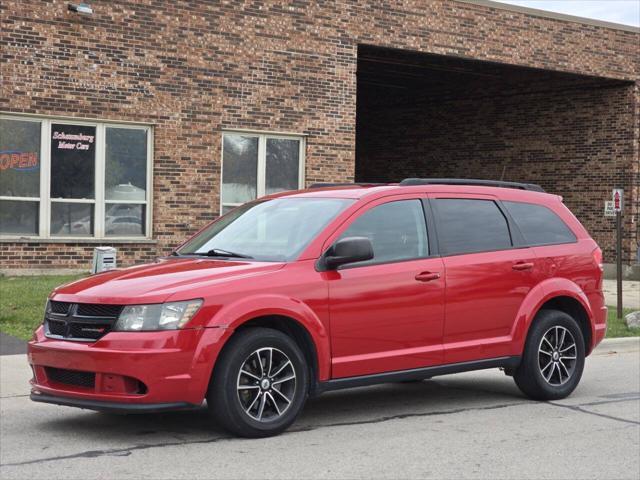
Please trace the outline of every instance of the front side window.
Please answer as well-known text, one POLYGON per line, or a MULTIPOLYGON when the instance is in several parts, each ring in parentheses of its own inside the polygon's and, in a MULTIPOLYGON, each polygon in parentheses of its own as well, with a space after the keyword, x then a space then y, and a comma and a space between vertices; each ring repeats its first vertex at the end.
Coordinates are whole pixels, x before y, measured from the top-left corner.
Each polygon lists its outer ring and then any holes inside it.
POLYGON ((150 127, 122 126, 98 123, 90 124, 43 119, 0 117, 0 235, 6 236, 115 238, 145 237, 149 235, 148 203, 149 199, 150 127))
POLYGON ((555 213, 545 206, 519 202, 503 201, 504 205, 522 233, 528 245, 542 245, 566 243, 571 243, 576 241, 576 237, 573 233, 567 226, 555 213))
POLYGON ((223 133, 222 158, 221 213, 224 214, 237 206, 265 195, 287 190, 293 190, 301 188, 302 182, 302 167, 304 152, 303 138, 298 137, 280 136, 260 134, 230 133, 223 133))
POLYGON ((348 199, 320 198, 279 198, 270 200, 252 202, 237 208, 210 225, 180 248, 177 253, 181 255, 195 255, 236 258, 249 258, 261 261, 290 261, 296 258, 304 249, 327 225, 335 216, 353 201, 348 199))
POLYGON ((507 220, 495 202, 490 200, 437 198, 432 202, 437 220, 437 226, 440 252, 444 254, 458 254, 498 250, 511 248, 512 242, 507 220))
POLYGON ((416 199, 389 202, 375 207, 367 211, 353 221, 346 231, 341 234, 340 238, 355 237, 366 237, 372 242, 374 258, 368 261, 355 264, 358 265, 385 263, 428 257, 428 250, 427 233, 424 213, 421 201, 416 199))

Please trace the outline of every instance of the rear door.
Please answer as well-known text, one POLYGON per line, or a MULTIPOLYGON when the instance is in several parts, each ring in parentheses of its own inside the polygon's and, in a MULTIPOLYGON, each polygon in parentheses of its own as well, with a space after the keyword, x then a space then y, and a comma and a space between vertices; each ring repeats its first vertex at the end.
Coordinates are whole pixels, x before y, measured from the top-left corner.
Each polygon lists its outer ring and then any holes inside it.
POLYGON ((444 363, 453 363, 512 355, 510 346, 517 313, 525 297, 538 281, 540 273, 538 263, 532 248, 518 246, 523 243, 519 232, 496 197, 485 195, 443 194, 433 195, 430 199, 436 222, 439 249, 442 255, 446 274, 446 304, 444 334, 444 363))
POLYGON ((444 276, 442 259, 431 255, 432 250, 427 233, 423 201, 419 198, 402 195, 375 201, 361 209, 338 231, 329 244, 340 238, 363 236, 371 240, 374 252, 373 260, 343 266, 337 271, 323 272, 329 286, 332 356, 332 377, 338 378, 409 369, 442 363, 442 337, 444 306, 444 276))

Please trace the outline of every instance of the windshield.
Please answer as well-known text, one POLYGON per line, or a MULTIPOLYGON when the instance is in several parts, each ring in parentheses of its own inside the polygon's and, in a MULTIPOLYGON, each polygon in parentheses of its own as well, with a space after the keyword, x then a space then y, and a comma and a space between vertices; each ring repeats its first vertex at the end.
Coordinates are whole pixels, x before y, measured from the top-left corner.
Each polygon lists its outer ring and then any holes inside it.
POLYGON ((268 200, 252 202, 235 209, 215 222, 189 241, 176 252, 180 255, 204 255, 222 257, 252 258, 261 261, 289 261, 295 259, 319 232, 341 211, 354 200, 346 199, 323 198, 280 198, 268 200))

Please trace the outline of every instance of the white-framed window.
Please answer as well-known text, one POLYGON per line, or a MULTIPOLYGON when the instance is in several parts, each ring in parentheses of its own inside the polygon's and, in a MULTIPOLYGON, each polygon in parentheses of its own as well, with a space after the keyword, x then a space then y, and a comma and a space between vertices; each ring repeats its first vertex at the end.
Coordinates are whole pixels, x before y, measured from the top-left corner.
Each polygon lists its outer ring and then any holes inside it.
POLYGON ((75 239, 97 238, 102 239, 131 239, 150 238, 151 232, 152 129, 148 126, 2 114, 0 118, 0 237, 62 238, 75 239))
POLYGON ((223 214, 235 207, 262 196, 282 191, 302 188, 304 184, 304 169, 305 137, 297 135, 246 132, 242 131, 225 131, 222 135, 222 162, 220 214, 223 214))

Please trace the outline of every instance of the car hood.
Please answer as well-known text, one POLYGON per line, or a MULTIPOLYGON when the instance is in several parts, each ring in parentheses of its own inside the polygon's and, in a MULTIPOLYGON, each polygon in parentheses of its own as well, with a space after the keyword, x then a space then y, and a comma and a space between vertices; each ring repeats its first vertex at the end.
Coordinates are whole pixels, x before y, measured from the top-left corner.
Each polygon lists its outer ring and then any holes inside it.
POLYGON ((209 258, 169 258, 159 259, 154 263, 104 272, 60 286, 53 291, 49 298, 59 301, 82 303, 129 304, 144 303, 160 303, 170 300, 182 300, 194 298, 194 291, 234 279, 261 275, 281 269, 285 263, 245 261, 226 261, 209 258))

